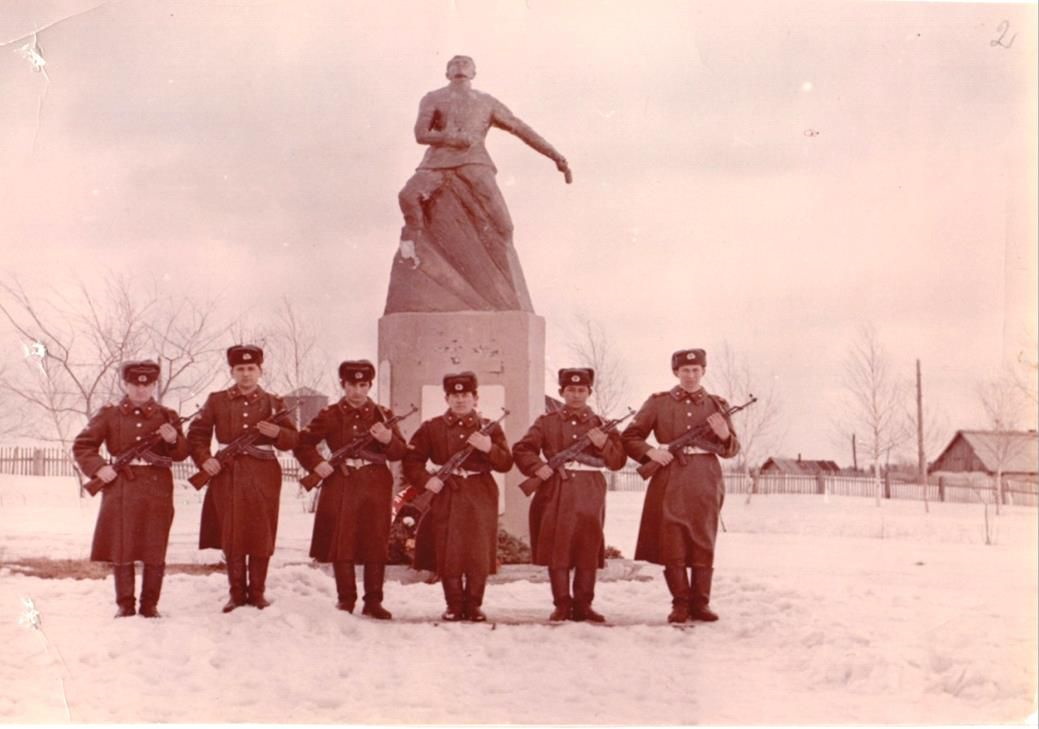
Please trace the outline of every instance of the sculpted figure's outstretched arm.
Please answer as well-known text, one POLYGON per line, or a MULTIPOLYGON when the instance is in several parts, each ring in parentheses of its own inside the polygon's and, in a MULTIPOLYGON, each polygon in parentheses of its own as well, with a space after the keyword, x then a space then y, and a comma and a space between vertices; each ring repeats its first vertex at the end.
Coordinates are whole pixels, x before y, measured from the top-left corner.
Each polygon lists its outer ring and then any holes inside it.
POLYGON ((555 162, 558 170, 563 173, 567 184, 572 183, 572 175, 565 157, 558 152, 554 147, 531 127, 517 117, 502 102, 496 102, 491 120, 493 125, 515 135, 529 146, 555 162))

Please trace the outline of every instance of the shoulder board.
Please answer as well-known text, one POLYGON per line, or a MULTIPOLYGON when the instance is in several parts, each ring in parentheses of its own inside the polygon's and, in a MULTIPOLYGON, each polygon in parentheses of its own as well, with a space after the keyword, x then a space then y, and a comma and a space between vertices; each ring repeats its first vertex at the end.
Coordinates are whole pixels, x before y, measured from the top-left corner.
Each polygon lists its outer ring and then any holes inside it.
POLYGON ((657 398, 670 396, 670 390, 666 390, 660 392, 654 393, 649 397, 653 398, 657 398))

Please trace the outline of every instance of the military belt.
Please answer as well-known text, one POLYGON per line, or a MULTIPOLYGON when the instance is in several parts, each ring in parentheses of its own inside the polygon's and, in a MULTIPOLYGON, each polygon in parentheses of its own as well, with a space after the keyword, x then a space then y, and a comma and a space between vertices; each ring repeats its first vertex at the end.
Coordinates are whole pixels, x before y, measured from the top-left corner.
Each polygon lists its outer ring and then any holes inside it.
POLYGON ((714 453, 712 451, 697 447, 693 446, 686 446, 681 449, 681 453, 685 455, 712 454, 714 453))
POLYGON ((602 468, 585 464, 575 461, 571 461, 564 464, 563 469, 571 471, 581 471, 602 472, 602 468))
POLYGON ((487 470, 479 471, 457 468, 450 472, 449 476, 450 475, 461 477, 463 478, 480 475, 486 473, 490 473, 487 470))
POLYGON ((169 459, 165 459, 171 461, 165 464, 160 462, 150 462, 143 458, 135 458, 126 465, 138 467, 169 467, 173 462, 169 459))
POLYGON ((276 454, 273 446, 269 444, 265 444, 257 445, 251 444, 244 447, 241 452, 241 455, 246 455, 260 459, 267 460, 276 460, 276 454))
POLYGON ((382 461, 371 460, 363 458, 348 458, 341 461, 340 466, 358 469, 370 465, 382 465, 382 461))

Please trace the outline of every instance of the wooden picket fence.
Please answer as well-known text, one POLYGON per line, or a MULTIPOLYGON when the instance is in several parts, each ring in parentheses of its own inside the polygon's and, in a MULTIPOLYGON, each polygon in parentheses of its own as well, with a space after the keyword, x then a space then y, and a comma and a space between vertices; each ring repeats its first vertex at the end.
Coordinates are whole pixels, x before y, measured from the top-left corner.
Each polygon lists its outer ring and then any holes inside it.
MULTIPOLYGON (((11 446, 0 446, 0 474, 6 474, 40 476, 75 476, 77 472, 76 466, 68 453, 58 447, 39 448, 11 446)), ((300 471, 301 467, 293 456, 279 456, 284 481, 296 482, 301 475, 300 471)), ((198 470, 190 459, 189 459, 172 465, 174 479, 185 480, 198 470)))
MULTIPOLYGON (((803 475, 770 474, 754 477, 742 472, 723 473, 726 493, 763 495, 780 494, 797 494, 864 497, 875 498, 877 485, 871 477, 840 475, 813 476, 803 475)), ((984 481, 978 479, 941 477, 926 486, 928 500, 936 502, 956 502, 995 503, 996 491, 991 479, 984 481)), ((1004 479, 1004 503, 1039 507, 1039 483, 1004 479)), ((880 480, 881 498, 923 500, 925 487, 921 484, 880 480)), ((645 491, 648 482, 643 480, 633 468, 629 467, 608 475, 609 489, 620 491, 645 491)))
MULTIPOLYGON (((871 477, 839 475, 814 476, 771 474, 754 477, 742 472, 724 473, 726 492, 730 494, 802 494, 875 498, 876 485, 871 477)), ((76 476, 76 469, 70 456, 59 447, 40 448, 11 446, 0 446, 0 474, 43 476, 76 476)), ((965 477, 942 477, 927 485, 927 497, 930 501, 994 503, 996 491, 991 479, 983 480, 965 477)), ((1004 501, 1009 504, 1039 506, 1039 483, 1004 479, 1004 501)), ((648 482, 640 477, 634 467, 629 466, 621 470, 607 474, 609 490, 636 492, 645 491, 648 482)), ((882 498, 923 500, 925 487, 919 483, 887 482, 881 481, 882 498)), ((279 456, 284 481, 295 484, 301 475, 301 467, 291 455, 279 456)), ((188 460, 173 464, 174 479, 185 480, 197 471, 193 463, 188 460)))
POLYGON ((75 476, 76 468, 69 455, 59 447, 38 448, 13 446, 0 446, 0 473, 19 475, 48 476, 75 476))

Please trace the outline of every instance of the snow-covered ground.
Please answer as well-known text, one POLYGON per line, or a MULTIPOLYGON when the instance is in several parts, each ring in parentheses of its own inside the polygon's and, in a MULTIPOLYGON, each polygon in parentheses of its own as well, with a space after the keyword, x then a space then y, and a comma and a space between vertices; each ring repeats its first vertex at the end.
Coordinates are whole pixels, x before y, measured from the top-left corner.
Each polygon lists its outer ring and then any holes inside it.
MULTIPOLYGON (((658 567, 614 560, 599 582, 596 604, 617 626, 542 624, 552 606, 542 573, 525 566, 506 567, 488 589, 485 609, 505 625, 432 625, 442 608, 440 589, 394 567, 385 602, 399 620, 384 624, 335 611, 332 578, 305 558, 312 517, 286 489, 277 556, 268 582, 272 608, 220 614, 226 588, 223 574, 168 576, 160 605, 165 620, 113 619, 112 582, 107 580, 44 580, 0 571, 0 722, 217 722, 742 723, 986 723, 1023 721, 1035 708, 1037 684, 1037 511, 1017 506, 992 519, 993 545, 986 545, 982 505, 932 503, 930 514, 913 502, 803 496, 730 497, 723 512, 728 532, 720 536, 713 601, 723 620, 678 631, 664 624, 669 599, 658 567), (23 598, 31 598, 41 615, 41 631, 22 625, 23 598)), ((87 556, 98 500, 79 500, 70 479, 0 476, 0 561, 39 556, 81 558, 87 556)), ((186 490, 179 492, 169 562, 217 562, 217 552, 195 550, 200 498, 186 490)), ((616 492, 609 495, 607 541, 632 556, 643 494, 616 492)))

